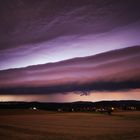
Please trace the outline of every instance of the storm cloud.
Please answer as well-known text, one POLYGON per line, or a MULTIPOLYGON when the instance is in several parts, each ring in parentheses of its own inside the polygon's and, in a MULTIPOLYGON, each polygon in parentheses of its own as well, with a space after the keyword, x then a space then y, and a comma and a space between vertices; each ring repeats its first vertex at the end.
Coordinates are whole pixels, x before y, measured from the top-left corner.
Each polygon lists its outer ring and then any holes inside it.
POLYGON ((139 98, 140 84, 140 12, 140 0, 1 0, 0 3, 0 99, 7 100, 19 100, 22 95, 22 100, 34 99, 35 95, 37 100, 50 101, 67 101, 86 100, 107 99, 135 99, 139 98), (89 99, 95 97, 88 93, 96 93, 95 99, 89 99), (90 95, 88 96, 78 96, 81 95, 90 95))
POLYGON ((140 57, 140 46, 127 47, 128 48, 111 51, 104 53, 88 57, 76 58, 55 63, 51 63, 42 65, 31 66, 29 67, 16 69, 12 69, 0 71, 0 93, 9 94, 43 94, 62 93, 76 91, 88 91, 92 90, 99 91, 113 91, 126 90, 140 88, 140 67, 139 63, 140 57))

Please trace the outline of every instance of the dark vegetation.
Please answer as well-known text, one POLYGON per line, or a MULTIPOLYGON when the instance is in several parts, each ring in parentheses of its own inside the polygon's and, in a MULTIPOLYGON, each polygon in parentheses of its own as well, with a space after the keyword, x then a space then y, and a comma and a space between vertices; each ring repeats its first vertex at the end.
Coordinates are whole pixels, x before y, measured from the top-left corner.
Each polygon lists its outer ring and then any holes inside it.
POLYGON ((103 111, 111 108, 115 109, 124 110, 140 110, 140 101, 130 100, 127 100, 123 101, 109 101, 91 102, 84 102, 78 101, 80 102, 64 103, 54 103, 36 102, 0 102, 0 109, 26 109, 33 108, 45 110, 52 111, 90 111, 101 110, 103 111))

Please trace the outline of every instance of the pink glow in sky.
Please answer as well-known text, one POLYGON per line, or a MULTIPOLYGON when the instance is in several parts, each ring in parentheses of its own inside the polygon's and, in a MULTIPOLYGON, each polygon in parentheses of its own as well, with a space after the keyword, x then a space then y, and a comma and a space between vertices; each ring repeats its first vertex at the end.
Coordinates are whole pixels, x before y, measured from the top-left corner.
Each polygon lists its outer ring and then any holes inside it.
POLYGON ((113 92, 92 92, 87 96, 80 96, 80 94, 71 93, 65 94, 61 94, 61 93, 54 95, 25 95, 0 95, 1 102, 2 101, 38 101, 38 100, 42 102, 66 102, 83 101, 93 101, 91 102, 106 100, 136 100, 140 99, 140 89, 136 89, 134 90, 127 91, 113 92))

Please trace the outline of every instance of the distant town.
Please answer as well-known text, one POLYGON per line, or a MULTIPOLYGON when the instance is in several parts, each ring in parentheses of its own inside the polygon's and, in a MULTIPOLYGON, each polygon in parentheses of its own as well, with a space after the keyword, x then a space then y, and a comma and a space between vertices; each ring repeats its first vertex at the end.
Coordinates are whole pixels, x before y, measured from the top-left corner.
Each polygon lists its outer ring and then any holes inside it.
POLYGON ((106 113, 110 114, 114 111, 127 110, 140 110, 140 101, 130 100, 127 100, 123 101, 109 101, 91 102, 83 102, 83 101, 68 103, 54 103, 36 102, 0 102, 0 109, 27 109, 38 110, 36 109, 52 111, 63 112, 95 112, 106 113))

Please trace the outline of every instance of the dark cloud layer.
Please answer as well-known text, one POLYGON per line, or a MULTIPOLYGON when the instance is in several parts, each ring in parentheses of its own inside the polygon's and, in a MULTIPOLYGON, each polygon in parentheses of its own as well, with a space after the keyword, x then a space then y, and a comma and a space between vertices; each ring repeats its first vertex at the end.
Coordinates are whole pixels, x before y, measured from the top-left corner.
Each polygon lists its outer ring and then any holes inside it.
POLYGON ((112 30, 114 28, 129 24, 138 21, 140 18, 140 10, 139 6, 140 2, 139 0, 40 0, 2 0, 0 3, 0 39, 0 49, 8 49, 12 47, 17 47, 24 44, 29 44, 36 43, 56 38, 61 36, 74 35, 79 35, 101 33, 112 30))
POLYGON ((90 91, 88 90, 105 91, 103 90, 109 91, 124 90, 140 88, 140 62, 139 64, 140 56, 140 46, 136 46, 118 50, 112 51, 93 56, 81 58, 77 58, 60 62, 41 65, 33 66, 17 69, 12 69, 0 71, 0 93, 3 94, 43 94, 62 93, 76 91, 90 91))
POLYGON ((12 87, 2 88, 0 89, 0 93, 9 95, 11 94, 14 95, 26 95, 31 94, 29 95, 36 94, 40 94, 38 95, 45 94, 55 94, 59 93, 66 94, 70 92, 74 92, 74 93, 83 95, 87 95, 91 92, 89 91, 107 91, 111 92, 116 91, 124 91, 129 90, 136 89, 140 88, 140 79, 139 81, 135 80, 137 81, 131 81, 113 82, 97 82, 81 84, 76 83, 59 85, 50 86, 42 87, 18 87, 10 88, 12 87))

